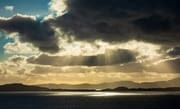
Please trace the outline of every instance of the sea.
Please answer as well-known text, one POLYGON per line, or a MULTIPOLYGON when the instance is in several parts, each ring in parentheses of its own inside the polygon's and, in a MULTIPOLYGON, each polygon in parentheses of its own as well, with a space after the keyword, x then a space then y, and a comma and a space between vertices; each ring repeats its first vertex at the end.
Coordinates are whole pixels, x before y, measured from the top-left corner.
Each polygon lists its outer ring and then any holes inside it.
POLYGON ((0 92, 0 109, 180 109, 180 92, 149 92, 145 91, 147 92, 0 92))

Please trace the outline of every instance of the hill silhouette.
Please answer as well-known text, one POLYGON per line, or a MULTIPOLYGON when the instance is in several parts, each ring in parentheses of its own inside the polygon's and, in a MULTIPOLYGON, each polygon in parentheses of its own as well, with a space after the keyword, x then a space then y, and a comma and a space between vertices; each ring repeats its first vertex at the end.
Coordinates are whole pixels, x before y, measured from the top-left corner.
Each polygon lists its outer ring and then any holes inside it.
POLYGON ((15 84, 11 84, 1 85, 0 87, 0 91, 117 91, 115 92, 122 91, 180 91, 180 87, 175 87, 159 88, 134 88, 122 87, 112 88, 114 89, 109 88, 100 90, 90 89, 92 90, 88 89, 51 89, 42 87, 26 85, 21 84, 17 83, 13 83, 15 84))
POLYGON ((50 89, 42 87, 34 86, 25 85, 18 83, 13 83, 15 84, 11 84, 1 85, 0 87, 0 91, 49 91, 50 89))
POLYGON ((93 84, 79 84, 75 85, 67 84, 41 84, 36 86, 45 87, 51 89, 61 89, 76 90, 81 89, 85 90, 89 90, 100 89, 100 90, 107 89, 114 89, 118 87, 125 87, 131 89, 137 89, 139 88, 144 89, 161 88, 176 87, 180 87, 180 78, 176 78, 171 80, 165 81, 149 82, 138 83, 131 81, 122 81, 109 83, 93 84))

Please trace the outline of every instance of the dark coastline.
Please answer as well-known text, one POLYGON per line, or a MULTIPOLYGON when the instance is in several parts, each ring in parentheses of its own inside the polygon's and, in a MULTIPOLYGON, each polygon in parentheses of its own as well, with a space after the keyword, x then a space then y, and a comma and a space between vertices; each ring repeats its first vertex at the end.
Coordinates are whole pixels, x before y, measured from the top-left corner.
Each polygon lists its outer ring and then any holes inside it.
POLYGON ((21 91, 72 91, 79 92, 77 91, 86 92, 101 92, 108 91, 115 92, 119 92, 123 91, 124 92, 139 91, 180 91, 180 87, 175 87, 159 88, 132 88, 122 87, 118 87, 114 89, 109 89, 97 90, 81 89, 76 90, 74 89, 52 89, 41 87, 36 86, 32 86, 20 84, 7 84, 5 85, 1 85, 0 88, 0 92, 4 92, 8 91, 6 92, 21 91))

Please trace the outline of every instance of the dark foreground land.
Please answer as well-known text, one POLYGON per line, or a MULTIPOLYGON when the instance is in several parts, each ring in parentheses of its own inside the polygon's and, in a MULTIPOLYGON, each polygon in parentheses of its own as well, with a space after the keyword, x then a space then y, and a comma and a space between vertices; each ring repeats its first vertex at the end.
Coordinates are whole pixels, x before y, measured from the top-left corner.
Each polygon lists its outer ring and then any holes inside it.
POLYGON ((1 91, 0 96, 0 109, 180 109, 180 94, 175 94, 174 92, 170 92, 166 94, 161 94, 160 92, 156 93, 157 92, 150 93, 152 92, 147 92, 143 94, 135 92, 134 94, 129 93, 120 93, 116 95, 113 95, 113 93, 95 92, 89 92, 89 94, 86 94, 86 92, 84 92, 76 94, 78 92, 69 92, 68 94, 64 94, 61 92, 53 92, 49 93, 45 92, 40 93, 42 92, 37 93, 33 92, 28 92, 22 93, 24 92, 18 93, 20 92, 8 93, 4 92, 3 94, 1 91))

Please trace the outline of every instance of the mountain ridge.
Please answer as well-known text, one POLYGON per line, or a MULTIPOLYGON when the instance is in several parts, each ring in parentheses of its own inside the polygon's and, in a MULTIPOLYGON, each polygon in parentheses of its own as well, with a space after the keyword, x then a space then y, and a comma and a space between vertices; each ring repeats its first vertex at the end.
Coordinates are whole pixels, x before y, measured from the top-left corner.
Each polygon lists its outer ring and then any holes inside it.
POLYGON ((80 91, 84 92, 89 91, 114 91, 116 92, 121 91, 180 91, 180 87, 175 87, 159 88, 131 88, 123 87, 119 87, 112 89, 105 89, 99 90, 93 89, 95 90, 85 89, 50 89, 42 87, 26 85, 18 83, 12 83, 14 84, 9 84, 1 85, 0 88, 0 92, 7 92, 5 91, 9 92, 18 91, 24 91, 22 92, 27 91, 80 91))
POLYGON ((114 89, 118 87, 136 88, 159 88, 176 87, 180 87, 180 78, 175 78, 177 79, 173 79, 168 81, 166 81, 150 82, 138 83, 130 81, 125 81, 115 82, 109 83, 93 84, 80 84, 76 85, 60 84, 42 84, 36 86, 44 87, 52 89, 91 89, 89 90, 94 89, 114 89))
POLYGON ((13 84, 9 84, 1 85, 0 87, 0 91, 49 91, 49 89, 44 87, 40 87, 31 85, 26 85, 19 83, 11 83, 13 84))
POLYGON ((14 83, 10 84, 0 85, 0 91, 78 91, 76 90, 85 91, 104 91, 109 90, 109 91, 124 90, 144 90, 146 91, 151 90, 167 90, 165 89, 172 90, 176 90, 176 89, 180 90, 180 78, 177 78, 172 80, 166 81, 150 82, 138 83, 130 81, 123 81, 110 83, 94 84, 81 84, 77 85, 59 84, 49 84, 31 85, 26 85, 19 83, 14 83))

